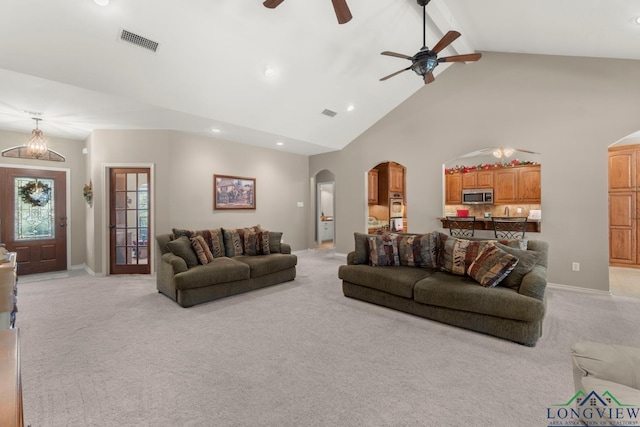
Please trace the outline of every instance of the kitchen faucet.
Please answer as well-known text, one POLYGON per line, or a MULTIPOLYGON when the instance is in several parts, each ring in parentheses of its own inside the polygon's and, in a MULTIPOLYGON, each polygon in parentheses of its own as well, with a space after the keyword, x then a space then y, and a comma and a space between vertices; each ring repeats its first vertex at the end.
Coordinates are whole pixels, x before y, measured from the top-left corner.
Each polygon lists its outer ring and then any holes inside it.
POLYGON ((509 206, 506 206, 504 212, 504 214, 508 217, 510 217, 510 211, 509 206))

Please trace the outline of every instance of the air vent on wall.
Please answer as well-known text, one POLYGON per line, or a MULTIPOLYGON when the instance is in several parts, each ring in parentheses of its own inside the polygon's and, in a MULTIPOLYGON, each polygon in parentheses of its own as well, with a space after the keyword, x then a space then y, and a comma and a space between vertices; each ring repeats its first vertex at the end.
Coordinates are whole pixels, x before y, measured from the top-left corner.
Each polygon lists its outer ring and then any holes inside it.
POLYGON ((159 43, 146 38, 137 34, 128 31, 123 28, 120 35, 121 40, 135 45, 151 51, 155 53, 159 45, 159 43))
POLYGON ((322 112, 322 114, 332 118, 336 116, 338 114, 332 110, 326 109, 322 112))

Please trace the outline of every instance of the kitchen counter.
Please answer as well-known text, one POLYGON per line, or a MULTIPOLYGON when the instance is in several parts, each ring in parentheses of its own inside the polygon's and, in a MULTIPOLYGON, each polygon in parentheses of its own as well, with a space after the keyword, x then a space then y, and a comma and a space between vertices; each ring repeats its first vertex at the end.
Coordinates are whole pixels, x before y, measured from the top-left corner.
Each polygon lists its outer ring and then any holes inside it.
MULTIPOLYGON (((492 218, 476 217, 475 220, 475 230, 489 230, 493 231, 493 227, 492 218)), ((526 232, 541 232, 541 220, 528 218, 527 221, 526 232)), ((443 228, 448 228, 448 222, 446 217, 437 217, 442 223, 443 228)))

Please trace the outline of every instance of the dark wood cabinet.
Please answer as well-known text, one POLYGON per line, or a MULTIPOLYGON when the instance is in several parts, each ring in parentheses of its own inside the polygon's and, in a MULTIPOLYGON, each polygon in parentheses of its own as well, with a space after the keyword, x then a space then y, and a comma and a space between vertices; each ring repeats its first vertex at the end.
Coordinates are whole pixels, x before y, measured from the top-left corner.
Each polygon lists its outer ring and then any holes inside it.
POLYGON ((403 194, 404 192, 404 172, 405 168, 398 164, 391 162, 388 164, 389 176, 389 192, 403 194))
POLYGON ((531 166, 526 166, 500 169, 494 170, 494 204, 512 204, 516 203, 541 204, 541 169, 540 165, 533 165, 531 166))

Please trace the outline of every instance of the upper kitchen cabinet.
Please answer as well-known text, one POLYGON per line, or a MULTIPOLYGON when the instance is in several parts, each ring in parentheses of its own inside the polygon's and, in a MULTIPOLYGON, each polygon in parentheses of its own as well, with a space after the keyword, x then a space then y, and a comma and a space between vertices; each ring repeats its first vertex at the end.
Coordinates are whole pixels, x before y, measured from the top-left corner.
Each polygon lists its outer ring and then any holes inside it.
POLYGON ((494 172, 491 170, 480 170, 476 171, 472 171, 462 174, 462 189, 468 189, 493 188, 494 184, 493 183, 494 172))
POLYGON ((518 202, 531 203, 541 203, 541 168, 539 164, 534 166, 527 166, 518 168, 518 202))
POLYGON ((379 173, 377 169, 373 169, 368 172, 368 204, 375 205, 379 203, 379 199, 378 195, 379 191, 378 189, 379 183, 379 173))
POLYGON ((394 193, 398 193, 403 194, 405 185, 404 186, 405 172, 404 174, 405 168, 397 163, 390 162, 388 165, 389 175, 389 192, 394 193))
POLYGON ((449 205, 462 204, 462 180, 463 174, 459 173, 455 173, 451 174, 447 174, 445 177, 445 204, 449 205))
POLYGON ((540 165, 530 165, 526 166, 500 169, 494 170, 494 204, 524 203, 533 204, 537 204, 541 203, 541 169, 540 165))

